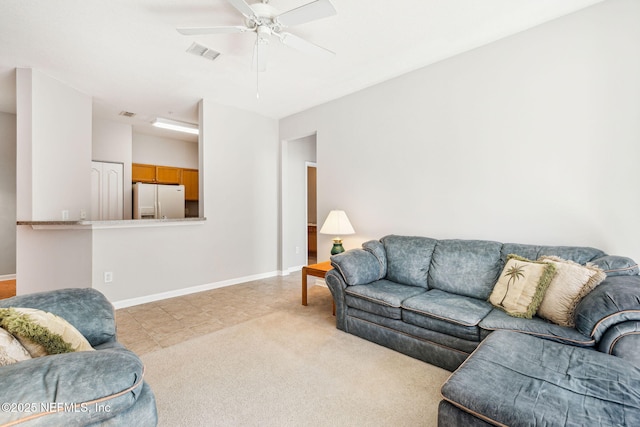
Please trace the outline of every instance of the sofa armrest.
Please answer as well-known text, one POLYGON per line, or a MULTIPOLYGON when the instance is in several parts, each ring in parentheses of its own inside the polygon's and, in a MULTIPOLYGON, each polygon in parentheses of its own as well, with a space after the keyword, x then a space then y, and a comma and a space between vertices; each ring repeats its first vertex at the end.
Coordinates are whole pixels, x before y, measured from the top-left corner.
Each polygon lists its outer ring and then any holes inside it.
POLYGON ((3 406, 0 412, 0 425, 15 422, 34 420, 34 425, 84 425, 93 424, 127 410, 134 404, 142 390, 144 368, 142 362, 134 353, 122 348, 70 353, 40 357, 0 367, 0 402, 3 406))
POLYGON ((630 258, 621 256, 607 255, 590 261, 605 271, 608 277, 621 276, 621 275, 632 276, 639 274, 639 268, 637 263, 630 258))
POLYGON ((75 327, 89 342, 93 347, 116 339, 116 326, 114 309, 112 305, 103 294, 92 288, 70 288, 65 289, 22 295, 0 301, 0 308, 15 307, 21 307, 32 308, 50 312, 63 318, 75 327))
POLYGON ((597 344, 610 327, 623 322, 632 321, 640 321, 640 276, 635 276, 616 276, 607 278, 591 292, 583 298, 576 308, 575 313, 576 329, 583 334, 594 338, 597 344))
POLYGON ((341 330, 346 331, 346 306, 345 291, 347 284, 341 274, 335 269, 331 269, 325 276, 325 282, 330 290, 331 291, 335 306, 336 327, 341 330))
POLYGON ((640 321, 627 321, 615 325, 609 328, 603 336, 598 345, 599 351, 621 357, 631 362, 640 368, 640 321))

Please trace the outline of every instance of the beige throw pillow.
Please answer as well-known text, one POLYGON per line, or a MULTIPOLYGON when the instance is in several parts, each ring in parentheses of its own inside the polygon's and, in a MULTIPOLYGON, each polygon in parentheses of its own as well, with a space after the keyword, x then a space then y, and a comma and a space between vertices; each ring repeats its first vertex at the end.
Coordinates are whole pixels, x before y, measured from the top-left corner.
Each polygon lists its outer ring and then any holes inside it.
POLYGON ((539 316, 562 326, 575 327, 574 312, 579 301, 590 292, 606 278, 606 273, 594 264, 588 263, 584 266, 569 260, 550 256, 542 256, 538 260, 555 265, 557 273, 547 290, 538 311, 539 316))
POLYGON ((31 359, 31 356, 15 337, 5 330, 0 328, 0 366, 3 366, 15 363, 21 361, 31 359))
POLYGON ((14 307, 0 309, 0 326, 16 337, 33 358, 51 354, 57 354, 78 351, 89 351, 94 350, 86 339, 78 330, 65 320, 51 313, 31 308, 19 308, 14 307))
POLYGON ((490 302, 495 306, 502 309, 510 315, 515 317, 532 318, 542 301, 545 292, 555 274, 555 268, 554 264, 532 261, 512 254, 507 257, 505 266, 489 298, 490 302))

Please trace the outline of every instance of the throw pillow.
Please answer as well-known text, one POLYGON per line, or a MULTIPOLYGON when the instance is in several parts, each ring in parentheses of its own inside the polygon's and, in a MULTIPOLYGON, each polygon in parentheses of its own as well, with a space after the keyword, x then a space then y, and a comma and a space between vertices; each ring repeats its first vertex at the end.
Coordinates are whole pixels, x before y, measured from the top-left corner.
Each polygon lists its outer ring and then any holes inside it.
POLYGON ((93 349, 81 333, 67 321, 51 313, 35 309, 13 307, 0 309, 0 326, 16 337, 27 350, 33 358, 51 354, 57 354, 78 351, 89 351, 93 349))
POLYGON ((3 366, 15 363, 19 361, 31 359, 30 355, 15 337, 5 330, 0 328, 0 366, 3 366))
POLYGON ((557 257, 549 256, 542 256, 538 260, 555 265, 557 272, 546 292, 538 311, 539 316, 562 326, 575 327, 574 314, 575 308, 582 298, 590 292, 607 277, 606 273, 594 264, 588 263, 584 266, 574 262, 557 257))
POLYGON ((555 274, 555 266, 550 263, 532 261, 513 254, 509 254, 503 270, 489 298, 490 303, 503 310, 508 314, 515 317, 532 318, 542 301, 545 292, 555 274))

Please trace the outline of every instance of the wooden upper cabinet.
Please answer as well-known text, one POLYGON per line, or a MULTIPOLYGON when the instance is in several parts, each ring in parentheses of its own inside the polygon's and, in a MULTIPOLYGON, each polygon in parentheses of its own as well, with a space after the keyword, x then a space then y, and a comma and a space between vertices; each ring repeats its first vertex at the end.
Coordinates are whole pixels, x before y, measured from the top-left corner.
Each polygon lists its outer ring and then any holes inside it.
POLYGON ((156 182, 162 184, 180 184, 182 180, 182 170, 181 168, 162 166, 156 166, 156 182))
POLYGON ((198 170, 190 169, 182 169, 182 183, 185 187, 185 200, 190 201, 197 201, 199 197, 199 191, 198 170))
POLYGON ((132 182, 156 183, 156 165, 136 164, 132 164, 132 182))
POLYGON ((132 182, 154 183, 161 184, 181 184, 185 186, 185 200, 190 201, 199 201, 199 181, 197 169, 184 169, 176 167, 141 164, 134 164, 132 166, 132 182))

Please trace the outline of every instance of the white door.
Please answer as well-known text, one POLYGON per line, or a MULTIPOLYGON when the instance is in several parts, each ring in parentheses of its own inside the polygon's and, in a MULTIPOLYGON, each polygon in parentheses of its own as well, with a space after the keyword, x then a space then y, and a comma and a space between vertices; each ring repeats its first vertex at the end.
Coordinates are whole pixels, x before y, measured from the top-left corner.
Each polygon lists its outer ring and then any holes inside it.
POLYGON ((124 212, 123 208, 124 202, 123 171, 124 171, 123 164, 119 163, 101 162, 93 161, 91 173, 92 196, 91 209, 91 220, 119 220, 123 219, 124 212))
POLYGON ((123 220, 124 208, 123 164, 119 163, 103 163, 103 172, 103 219, 108 220, 123 220))
POLYGON ((99 162, 92 162, 91 177, 91 193, 92 197, 91 204, 91 209, 90 220, 102 220, 102 164, 99 162))

